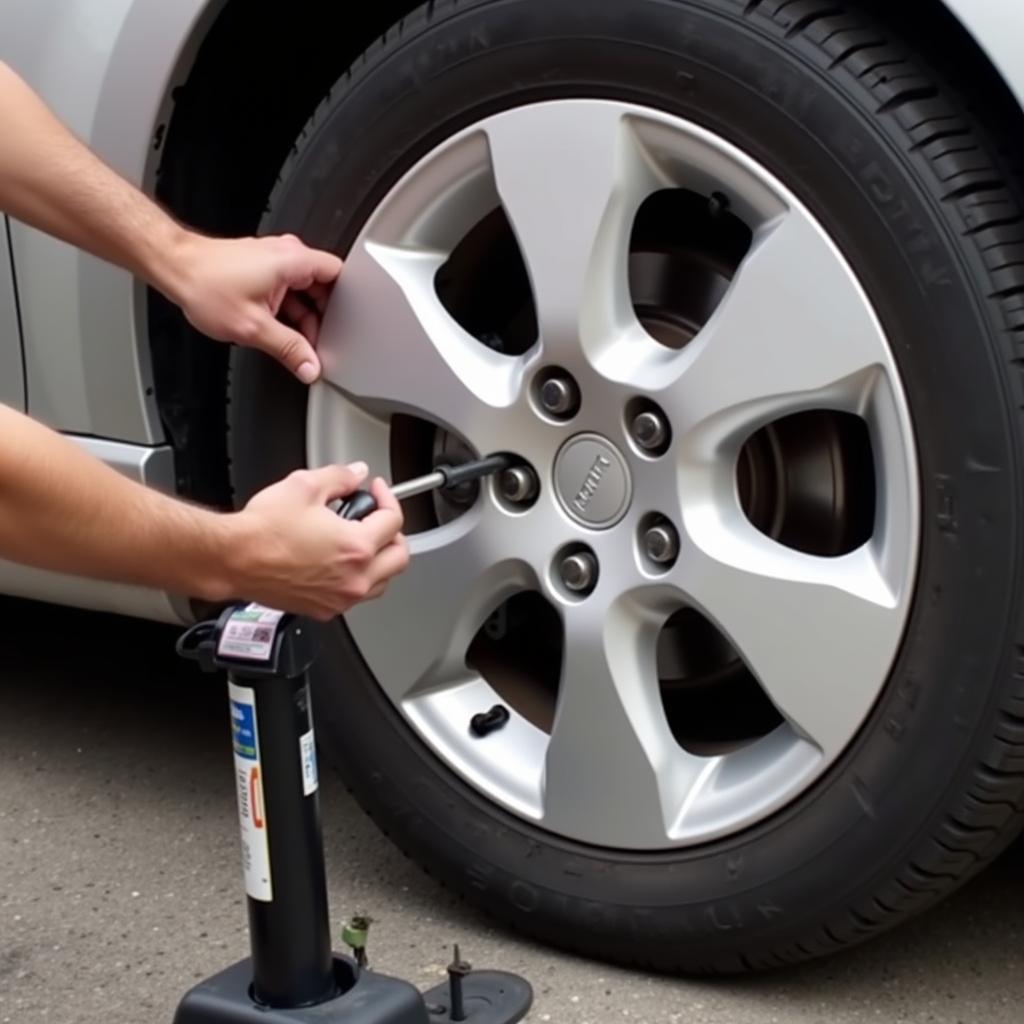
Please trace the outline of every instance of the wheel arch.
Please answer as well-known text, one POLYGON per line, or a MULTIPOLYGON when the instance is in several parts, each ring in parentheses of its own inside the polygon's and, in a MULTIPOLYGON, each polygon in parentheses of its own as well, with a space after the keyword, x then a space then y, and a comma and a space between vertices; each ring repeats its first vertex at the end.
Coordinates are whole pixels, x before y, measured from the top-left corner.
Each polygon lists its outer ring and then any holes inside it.
MULTIPOLYGON (((283 20, 281 0, 213 0, 196 24, 195 38, 181 52, 190 59, 177 73, 151 184, 158 199, 178 217, 206 232, 226 235, 255 233, 281 165, 313 110, 344 70, 416 5, 416 0, 386 0, 380 4, 340 5, 320 0, 308 0, 293 6, 283 20)), ((232 501, 224 436, 227 348, 210 345, 186 325, 179 311, 150 289, 148 307, 149 341, 159 413, 176 454, 178 491, 192 498, 225 507, 232 501)))

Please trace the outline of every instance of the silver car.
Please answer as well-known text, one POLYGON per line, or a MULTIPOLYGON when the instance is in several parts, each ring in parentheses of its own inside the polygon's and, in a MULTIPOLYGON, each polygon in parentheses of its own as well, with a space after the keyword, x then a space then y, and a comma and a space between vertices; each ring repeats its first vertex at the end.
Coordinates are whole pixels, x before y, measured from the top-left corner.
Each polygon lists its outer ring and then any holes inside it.
MULTIPOLYGON (((589 955, 666 970, 733 972, 801 961, 857 943, 932 905, 999 853, 1020 830, 1024 808, 1024 161, 1024 5, 1007 0, 389 0, 371 4, 259 0, 7 0, 0 11, 0 52, 108 162, 190 224, 216 234, 292 231, 347 258, 321 340, 326 379, 308 392, 262 355, 206 344, 167 302, 122 272, 10 220, 0 255, 0 399, 57 427, 128 476, 224 509, 296 466, 362 458, 395 481, 474 454, 512 452, 528 469, 449 498, 420 497, 407 506, 413 565, 385 594, 330 628, 316 682, 321 743, 380 827, 440 880, 526 933, 589 955)), ((182 624, 201 612, 187 598, 3 566, 4 592, 182 624)))

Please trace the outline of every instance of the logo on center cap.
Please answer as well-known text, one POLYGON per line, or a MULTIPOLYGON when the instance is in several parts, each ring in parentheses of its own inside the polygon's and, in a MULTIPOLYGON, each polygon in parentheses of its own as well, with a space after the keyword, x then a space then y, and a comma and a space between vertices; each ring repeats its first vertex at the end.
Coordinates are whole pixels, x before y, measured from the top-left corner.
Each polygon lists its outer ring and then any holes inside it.
POLYGON ((555 490, 562 507, 573 519, 588 527, 601 529, 610 527, 621 519, 629 505, 632 485, 628 465, 620 451, 606 438, 597 434, 580 434, 567 441, 558 454, 554 466, 555 490))
POLYGON ((611 460, 603 454, 598 454, 583 483, 573 500, 573 504, 581 515, 585 515, 589 504, 596 493, 607 470, 612 464, 611 460))

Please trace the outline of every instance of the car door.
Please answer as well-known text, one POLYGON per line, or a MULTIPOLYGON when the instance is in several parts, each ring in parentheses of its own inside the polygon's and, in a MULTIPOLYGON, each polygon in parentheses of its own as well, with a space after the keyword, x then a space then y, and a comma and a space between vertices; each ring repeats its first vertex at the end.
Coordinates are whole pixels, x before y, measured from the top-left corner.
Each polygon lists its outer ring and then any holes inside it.
POLYGON ((0 221, 0 402, 18 409, 25 409, 25 395, 22 351, 13 266, 11 260, 8 219, 4 216, 0 221))

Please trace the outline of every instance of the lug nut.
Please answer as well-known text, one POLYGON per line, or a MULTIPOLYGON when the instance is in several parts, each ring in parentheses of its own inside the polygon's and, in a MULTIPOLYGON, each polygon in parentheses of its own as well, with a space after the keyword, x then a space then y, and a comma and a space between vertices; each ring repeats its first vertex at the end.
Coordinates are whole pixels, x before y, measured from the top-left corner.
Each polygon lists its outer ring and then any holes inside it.
POLYGON ((632 437, 639 447, 648 452, 657 452, 669 439, 669 430, 667 422, 661 413, 651 410, 642 411, 633 419, 631 427, 632 437))
POLYGON ((573 415, 579 406, 579 397, 578 390, 574 382, 568 376, 554 376, 544 381, 541 385, 539 391, 539 401, 544 410, 551 415, 562 417, 573 415))
POLYGON ((528 466, 514 466, 504 471, 501 475, 499 481, 499 490, 503 497, 512 504, 524 504, 533 500, 537 495, 539 489, 535 473, 528 466))
POLYGON ((675 561, 679 553, 679 538, 674 528, 669 523, 660 523, 647 528, 643 538, 644 549, 650 560, 659 565, 668 565, 675 561))
POLYGON ((560 577, 567 589, 576 594, 584 594, 590 591, 596 583, 598 568, 596 558, 589 552, 581 551, 564 557, 559 566, 560 577))

